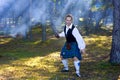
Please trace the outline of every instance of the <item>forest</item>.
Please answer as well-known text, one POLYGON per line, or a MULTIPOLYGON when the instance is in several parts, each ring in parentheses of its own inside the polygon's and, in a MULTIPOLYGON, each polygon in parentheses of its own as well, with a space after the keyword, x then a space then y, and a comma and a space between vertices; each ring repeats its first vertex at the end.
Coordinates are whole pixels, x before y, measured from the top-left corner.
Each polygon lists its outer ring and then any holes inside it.
POLYGON ((18 0, 20 1, 12 0, 0 0, 0 80, 119 80, 120 78, 120 47, 119 49, 120 43, 120 6, 120 0, 18 0), (66 73, 61 73, 60 71, 62 67, 60 56, 60 51, 65 41, 64 37, 59 39, 55 38, 55 34, 63 31, 65 23, 65 16, 68 14, 72 14, 73 18, 74 18, 73 23, 78 29, 80 33, 83 37, 85 41, 86 45, 86 54, 83 54, 83 60, 81 61, 81 65, 80 70, 82 77, 80 78, 75 77, 74 72, 74 67, 71 59, 69 59, 70 68, 70 72, 66 73))

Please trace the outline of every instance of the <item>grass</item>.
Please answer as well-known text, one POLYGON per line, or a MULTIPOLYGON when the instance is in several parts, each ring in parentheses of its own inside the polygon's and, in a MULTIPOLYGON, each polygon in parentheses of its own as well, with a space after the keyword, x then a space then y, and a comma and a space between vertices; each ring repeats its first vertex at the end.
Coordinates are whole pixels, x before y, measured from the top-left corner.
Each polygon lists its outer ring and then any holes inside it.
POLYGON ((65 39, 62 38, 58 39, 54 38, 54 36, 50 34, 52 33, 47 33, 47 40, 46 42, 42 42, 40 38, 41 35, 38 35, 42 33, 35 33, 32 41, 28 40, 8 38, 4 38, 0 39, 0 80, 119 80, 120 78, 120 66, 112 66, 109 62, 109 55, 111 47, 111 36, 102 36, 94 35, 84 36, 85 41, 87 45, 86 50, 87 54, 85 54, 83 55, 83 59, 81 62, 81 73, 82 77, 80 79, 75 76, 75 72, 72 59, 69 59, 69 63, 70 71, 69 73, 61 73, 60 71, 63 66, 61 63, 59 56, 62 45, 63 46, 65 39))

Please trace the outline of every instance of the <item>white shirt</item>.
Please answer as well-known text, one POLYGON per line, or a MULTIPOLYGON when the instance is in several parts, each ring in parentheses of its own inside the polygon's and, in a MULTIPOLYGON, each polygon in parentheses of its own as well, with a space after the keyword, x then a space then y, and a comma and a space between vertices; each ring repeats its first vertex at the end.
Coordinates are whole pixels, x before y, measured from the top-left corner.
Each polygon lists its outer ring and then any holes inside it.
MULTIPOLYGON (((76 27, 75 27, 72 32, 72 34, 75 38, 77 42, 78 46, 80 50, 85 49, 86 45, 81 35, 76 27)), ((69 28, 71 29, 73 24, 72 24, 68 27, 66 24, 66 34, 69 28)), ((61 37, 65 37, 65 35, 64 31, 60 33, 59 36, 61 37)))

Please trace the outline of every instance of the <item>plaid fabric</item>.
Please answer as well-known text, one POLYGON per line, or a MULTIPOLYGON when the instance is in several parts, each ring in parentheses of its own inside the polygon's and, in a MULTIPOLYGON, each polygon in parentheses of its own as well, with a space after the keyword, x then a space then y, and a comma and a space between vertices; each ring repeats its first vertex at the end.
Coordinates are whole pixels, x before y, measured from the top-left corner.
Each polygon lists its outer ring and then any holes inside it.
POLYGON ((82 58, 80 51, 76 42, 71 42, 70 45, 71 45, 71 49, 69 51, 66 47, 66 44, 68 43, 65 43, 61 51, 61 54, 60 54, 64 59, 69 58, 77 57, 80 61, 82 58))

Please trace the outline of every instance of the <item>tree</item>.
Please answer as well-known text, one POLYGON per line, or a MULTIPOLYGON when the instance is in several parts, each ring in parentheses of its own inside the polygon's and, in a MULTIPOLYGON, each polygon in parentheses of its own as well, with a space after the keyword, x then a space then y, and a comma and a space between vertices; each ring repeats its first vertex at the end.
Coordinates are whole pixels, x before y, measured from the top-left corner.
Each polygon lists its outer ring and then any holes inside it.
POLYGON ((113 24, 114 24, 113 28, 112 41, 112 45, 110 55, 110 63, 115 64, 120 64, 120 1, 118 0, 113 0, 113 8, 114 6, 113 17, 114 17, 113 24))

